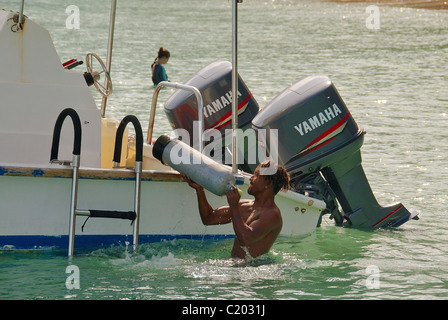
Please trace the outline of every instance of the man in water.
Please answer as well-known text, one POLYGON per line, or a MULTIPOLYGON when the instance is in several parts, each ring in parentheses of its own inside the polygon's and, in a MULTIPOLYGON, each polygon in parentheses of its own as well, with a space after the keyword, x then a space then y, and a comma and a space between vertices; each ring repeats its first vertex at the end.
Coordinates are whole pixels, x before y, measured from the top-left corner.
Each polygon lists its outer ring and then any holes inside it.
POLYGON ((184 175, 184 177, 190 186, 196 190, 200 215, 204 225, 215 225, 219 224, 232 223, 235 233, 235 238, 232 253, 232 257, 245 258, 247 253, 254 258, 268 252, 282 229, 282 220, 281 213, 274 200, 275 195, 282 189, 287 191, 289 187, 289 175, 284 167, 276 164, 272 161, 267 160, 259 164, 250 180, 250 185, 247 192, 254 197, 254 200, 241 200, 237 188, 234 188, 227 193, 227 200, 229 205, 214 209, 209 204, 204 191, 204 188, 184 175), (274 170, 270 167, 274 165, 274 170), (273 174, 263 174, 273 172, 273 174))

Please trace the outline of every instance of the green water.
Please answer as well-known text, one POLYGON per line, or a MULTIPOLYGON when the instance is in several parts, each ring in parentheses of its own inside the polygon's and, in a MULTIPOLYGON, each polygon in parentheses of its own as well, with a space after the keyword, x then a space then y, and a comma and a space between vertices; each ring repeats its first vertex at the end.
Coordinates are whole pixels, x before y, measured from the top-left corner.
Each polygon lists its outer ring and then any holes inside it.
MULTIPOLYGON (((125 245, 108 248, 94 248, 77 253, 72 263, 79 269, 79 289, 68 289, 66 283, 68 262, 64 250, 48 249, 24 252, 0 250, 0 299, 325 299, 444 299, 448 297, 447 193, 448 169, 448 89, 448 12, 380 6, 380 30, 366 28, 366 3, 343 4, 312 1, 275 1, 245 0, 239 7, 239 73, 261 106, 265 105, 286 87, 308 75, 325 74, 332 79, 355 119, 367 132, 362 152, 364 169, 377 199, 382 205, 402 201, 406 207, 419 210, 421 219, 392 230, 363 231, 334 227, 328 219, 310 236, 304 239, 280 238, 267 256, 249 261, 229 259, 232 240, 177 240, 142 245, 138 254, 133 254, 125 245)), ((120 119, 128 114, 136 114, 146 129, 153 91, 149 67, 159 47, 164 46, 172 52, 166 68, 171 81, 183 82, 205 65, 216 60, 231 60, 231 0, 186 1, 182 0, 119 1, 112 70, 114 92, 108 101, 107 115, 120 119)), ((95 51, 105 60, 110 1, 75 1, 80 10, 80 29, 67 30, 65 9, 74 1, 47 1, 27 1, 24 14, 49 29, 62 62, 74 58, 83 59, 87 52, 95 51)), ((155 137, 171 130, 162 110, 158 109, 155 137)), ((0 7, 18 11, 19 1, 2 0, 0 7)), ((170 95, 172 90, 163 90, 160 96, 160 106, 170 95)))
POLYGON ((31 252, 3 252, 0 257, 1 265, 0 283, 2 288, 0 298, 5 299, 269 299, 351 299, 367 298, 392 299, 446 298, 446 286, 447 276, 443 274, 443 267, 430 260, 440 255, 440 251, 416 243, 411 250, 402 247, 409 244, 408 234, 417 230, 400 230, 372 232, 324 227, 306 239, 280 238, 269 254, 261 258, 246 261, 229 258, 231 240, 214 241, 176 240, 152 244, 143 244, 136 255, 124 246, 86 250, 77 254, 72 264, 79 268, 79 289, 71 289, 66 286, 68 261, 63 250, 47 250, 31 252), (372 283, 372 271, 375 266, 379 269, 378 278, 372 283), (371 288, 374 283, 378 284, 378 288, 371 288), (424 253, 425 258, 417 258, 424 253))

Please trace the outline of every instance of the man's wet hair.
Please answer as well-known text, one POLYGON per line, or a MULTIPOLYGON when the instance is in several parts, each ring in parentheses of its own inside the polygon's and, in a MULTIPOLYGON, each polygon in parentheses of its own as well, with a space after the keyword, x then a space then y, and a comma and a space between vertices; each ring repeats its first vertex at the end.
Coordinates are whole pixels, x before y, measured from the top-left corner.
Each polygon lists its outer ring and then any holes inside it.
POLYGON ((289 190, 289 186, 290 178, 289 174, 284 167, 278 164, 272 160, 265 160, 258 166, 261 168, 271 168, 268 170, 264 170, 265 174, 261 175, 267 180, 273 183, 273 192, 275 196, 280 190, 286 191, 285 192, 289 190), (272 170, 271 166, 275 166, 272 168, 275 170, 272 170))

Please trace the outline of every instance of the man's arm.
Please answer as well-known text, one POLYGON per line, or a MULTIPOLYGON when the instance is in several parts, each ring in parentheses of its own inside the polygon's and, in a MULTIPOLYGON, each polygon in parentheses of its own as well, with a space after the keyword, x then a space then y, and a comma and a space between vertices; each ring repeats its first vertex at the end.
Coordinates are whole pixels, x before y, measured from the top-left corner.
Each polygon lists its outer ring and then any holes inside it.
POLYGON ((203 188, 199 189, 196 189, 197 196, 200 216, 202 221, 204 225, 212 225, 225 224, 231 222, 231 216, 230 212, 229 207, 226 206, 215 209, 212 208, 207 199, 203 188))
POLYGON ((205 225, 210 225, 225 224, 231 222, 231 216, 230 212, 229 207, 226 206, 215 209, 212 208, 208 201, 203 187, 189 179, 186 175, 182 175, 187 182, 192 188, 196 190, 199 211, 202 222, 205 225))

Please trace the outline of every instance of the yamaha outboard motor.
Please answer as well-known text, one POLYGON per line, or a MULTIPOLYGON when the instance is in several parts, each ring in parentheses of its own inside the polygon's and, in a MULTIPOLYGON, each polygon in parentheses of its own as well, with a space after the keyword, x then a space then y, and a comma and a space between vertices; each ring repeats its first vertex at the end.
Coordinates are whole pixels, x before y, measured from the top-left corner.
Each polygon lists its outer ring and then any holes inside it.
MULTIPOLYGON (((208 65, 196 73, 184 84, 196 87, 201 93, 203 100, 204 130, 211 129, 217 129, 221 134, 219 143, 225 152, 220 153, 225 156, 226 141, 231 142, 231 138, 226 140, 225 135, 231 133, 232 125, 232 99, 233 99, 231 74, 232 66, 230 62, 226 61, 217 61, 208 65)), ((192 92, 178 90, 165 103, 164 109, 173 129, 185 129, 189 133, 190 141, 185 143, 190 143, 190 146, 197 146, 197 130, 194 125, 198 119, 198 107, 196 98, 192 92)), ((258 104, 245 84, 242 79, 238 76, 238 125, 243 131, 251 127, 251 121, 258 112, 259 108, 258 104)), ((205 135, 204 140, 205 144, 213 142, 214 138, 209 138, 205 135)), ((247 167, 241 167, 242 170, 248 171, 247 167)))
POLYGON ((374 228, 389 226, 398 226, 412 218, 410 212, 401 204, 384 207, 378 204, 369 185, 362 167, 360 149, 362 145, 365 131, 357 125, 330 79, 325 76, 311 76, 300 81, 285 90, 259 112, 252 122, 255 130, 263 129, 267 131, 274 129, 278 130, 278 141, 269 141, 266 147, 271 150, 275 142, 278 155, 278 162, 285 166, 291 177, 291 188, 298 192, 307 194, 325 201, 327 205, 326 213, 330 214, 337 224, 346 226, 374 228), (339 207, 343 208, 341 213, 339 207))
MULTIPOLYGON (((363 142, 365 131, 357 125, 330 79, 325 76, 310 76, 296 83, 282 92, 260 111, 256 101, 240 77, 238 85, 238 126, 245 132, 251 132, 257 139, 256 143, 238 143, 238 167, 245 172, 253 172, 259 162, 268 156, 276 160, 287 169, 291 178, 291 189, 325 201, 327 205, 325 212, 339 225, 365 228, 374 228, 390 226, 396 227, 414 217, 417 213, 411 213, 401 204, 383 207, 379 205, 372 192, 362 167, 360 149, 363 142), (240 162, 241 154, 244 161, 240 162), (272 133, 276 130, 277 135, 272 133), (255 130, 245 130, 251 128, 255 130)), ((185 84, 193 86, 200 90, 203 99, 204 129, 217 129, 221 134, 220 146, 225 150, 229 141, 224 138, 231 130, 231 105, 233 96, 231 89, 231 62, 219 61, 206 66, 191 77, 185 84)), ((185 129, 189 134, 190 146, 195 146, 197 133, 194 123, 198 120, 198 107, 194 94, 186 91, 177 91, 165 102, 165 111, 173 129, 185 129)), ((205 139, 209 146, 215 144, 205 139)), ((223 159, 223 163, 230 164, 223 159)))

